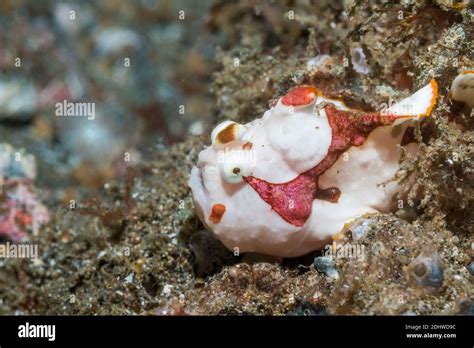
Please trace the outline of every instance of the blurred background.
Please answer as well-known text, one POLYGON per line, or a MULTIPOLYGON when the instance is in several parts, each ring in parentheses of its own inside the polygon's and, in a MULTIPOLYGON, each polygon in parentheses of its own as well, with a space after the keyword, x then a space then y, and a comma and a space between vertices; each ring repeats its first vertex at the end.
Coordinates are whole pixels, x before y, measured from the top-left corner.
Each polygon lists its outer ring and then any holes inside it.
MULTIPOLYGON (((77 188, 98 188, 108 179, 123 174, 125 166, 156 156, 160 149, 182 139, 188 134, 201 134, 208 124, 211 106, 209 87, 218 37, 206 30, 206 17, 210 4, 210 0, 190 1, 139 0, 135 1, 33 1, 1 0, 0 6, 0 144, 5 144, 1 156, 8 158, 18 153, 30 154, 31 163, 20 162, 15 166, 17 172, 31 167, 35 168, 30 174, 20 173, 22 177, 33 176, 38 187, 54 189, 45 200, 51 202, 66 201, 77 194, 77 188), (94 105, 95 117, 57 117, 55 104, 64 102, 85 103, 94 105)), ((3 171, 14 170, 4 163, 3 171)))

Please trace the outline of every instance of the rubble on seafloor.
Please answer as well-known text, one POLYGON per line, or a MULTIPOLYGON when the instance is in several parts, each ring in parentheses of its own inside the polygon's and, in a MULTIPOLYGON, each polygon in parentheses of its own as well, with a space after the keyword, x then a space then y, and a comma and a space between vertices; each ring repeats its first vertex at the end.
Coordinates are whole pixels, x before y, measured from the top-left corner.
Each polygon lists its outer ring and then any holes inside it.
MULTIPOLYGON (((473 314, 474 291, 472 269, 474 255, 473 222, 473 110, 449 98, 450 85, 458 73, 474 67, 474 9, 466 1, 453 6, 451 1, 387 1, 369 2, 351 0, 343 1, 213 2, 206 20, 207 30, 221 37, 211 88, 213 96, 194 100, 196 111, 205 103, 208 119, 195 132, 207 134, 212 125, 225 118, 246 122, 260 116, 273 100, 294 85, 305 83, 316 85, 327 94, 342 96, 348 104, 372 110, 405 96, 434 77, 440 85, 440 97, 431 117, 414 130, 414 136, 422 143, 415 157, 405 154, 398 178, 404 182, 414 172, 417 182, 407 193, 407 199, 395 214, 369 214, 349 223, 327 248, 296 259, 279 259, 256 255, 239 255, 227 250, 206 232, 196 216, 187 184, 188 175, 202 147, 210 142, 207 135, 189 136, 173 145, 153 147, 153 156, 146 156, 132 166, 110 166, 122 176, 115 178, 105 169, 93 199, 52 192, 48 206, 51 221, 30 238, 39 245, 40 260, 5 259, 0 262, 0 314, 126 314, 190 315, 195 314, 262 315, 356 315, 473 314), (70 197, 80 197, 73 210, 68 204, 70 197)), ((8 131, 0 127, 0 140, 19 146, 20 139, 34 145, 39 174, 36 184, 54 191, 53 178, 72 171, 85 182, 90 172, 64 160, 63 152, 44 145, 53 135, 56 124, 50 125, 44 113, 32 111, 34 98, 19 113, 20 123, 29 122, 36 133, 33 143, 30 131, 14 129, 18 137, 8 138, 8 131), (47 162, 57 164, 49 179, 41 177, 47 162)), ((123 49, 134 51, 141 42, 130 28, 103 28, 98 23, 94 42, 81 43, 102 61, 87 67, 95 78, 90 87, 109 86, 112 80, 123 78, 119 72, 114 73, 114 52, 123 49), (117 30, 126 30, 127 44, 114 39, 117 30), (107 73, 98 71, 103 64, 112 69, 107 73)), ((140 110, 145 125, 157 108, 132 96, 124 97, 129 88, 142 89, 141 82, 133 80, 116 94, 128 110, 140 110)), ((57 87, 41 84, 34 90, 25 79, 0 81, 0 89, 18 84, 22 93, 39 94, 38 105, 45 99, 45 90, 62 90, 64 81, 57 81, 57 87)), ((196 62, 199 53, 176 72, 178 80, 195 69, 205 75, 211 72, 196 62)), ((163 96, 173 95, 172 78, 155 73, 167 82, 158 89, 163 96)), ((78 27, 64 28, 64 35, 77 35, 88 28, 89 23, 77 23, 78 27)), ((154 33, 154 43, 168 47, 174 43, 154 33)), ((192 80, 179 83, 183 91, 193 91, 197 86, 192 80)), ((45 29, 34 34, 45 36, 40 42, 50 48, 51 42, 45 29)), ((4 105, 4 116, 9 120, 14 114, 12 105, 4 105)), ((180 31, 179 26, 152 30, 168 30, 171 38, 180 31)), ((64 144, 73 153, 82 146, 64 144)), ((70 185, 70 179, 61 181, 64 188, 70 185)), ((126 132, 132 145, 136 140, 126 132)))
POLYGON ((47 207, 39 200, 37 190, 34 186, 34 180, 36 177, 36 164, 34 156, 25 153, 24 151, 15 149, 8 144, 0 144, 0 239, 8 241, 17 242, 27 239, 32 236, 38 235, 40 227, 49 221, 49 213, 47 207))

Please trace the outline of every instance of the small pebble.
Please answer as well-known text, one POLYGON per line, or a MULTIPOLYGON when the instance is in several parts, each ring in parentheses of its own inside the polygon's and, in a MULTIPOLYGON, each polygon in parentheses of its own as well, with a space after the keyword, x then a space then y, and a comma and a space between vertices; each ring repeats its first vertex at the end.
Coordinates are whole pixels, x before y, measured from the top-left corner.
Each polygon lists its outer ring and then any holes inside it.
POLYGON ((2 77, 0 80, 0 120, 9 119, 23 121, 31 119, 31 118, 38 107, 38 94, 36 88, 30 80, 18 77, 8 79, 2 77))
POLYGON ((435 249, 431 248, 425 248, 410 264, 408 268, 408 275, 413 284, 427 289, 431 291, 438 289, 443 284, 444 278, 444 274, 439 255, 435 249))
POLYGON ((314 266, 316 270, 324 274, 329 277, 332 278, 338 279, 339 275, 336 269, 335 268, 335 263, 333 259, 329 257, 323 256, 321 257, 316 257, 314 260, 314 266))
POLYGON ((329 315, 328 311, 324 306, 312 303, 307 301, 301 301, 301 302, 290 314, 290 315, 297 316, 322 316, 329 315))
POLYGON ((357 219, 350 227, 350 228, 352 235, 352 240, 357 241, 364 237, 368 231, 371 221, 372 220, 366 219, 357 219))
POLYGON ((471 262, 467 267, 468 270, 471 275, 474 276, 474 262, 471 262))

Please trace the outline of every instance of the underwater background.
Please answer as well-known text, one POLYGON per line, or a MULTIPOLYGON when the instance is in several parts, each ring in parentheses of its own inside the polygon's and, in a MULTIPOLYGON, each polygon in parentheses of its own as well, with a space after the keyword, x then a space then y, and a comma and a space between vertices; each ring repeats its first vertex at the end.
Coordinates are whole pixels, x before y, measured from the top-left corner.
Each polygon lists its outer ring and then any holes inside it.
POLYGON ((461 71, 474 68, 474 5, 469 1, 433 0, 415 1, 207 0, 73 1, 2 0, 0 6, 0 238, 4 246, 24 243, 39 246, 36 260, 8 257, 0 257, 0 314, 237 315, 331 315, 472 314, 474 295, 473 110, 449 99, 450 84, 461 71), (366 258, 337 257, 331 262, 322 262, 323 250, 293 259, 279 259, 257 254, 234 255, 210 234, 196 216, 187 179, 201 149, 210 143, 210 132, 218 122, 228 119, 244 123, 261 116, 273 100, 298 84, 313 84, 330 95, 342 95, 348 103, 369 110, 411 94, 434 78, 438 81, 440 97, 432 116, 414 130, 421 148, 415 157, 403 156, 401 166, 406 173, 416 172, 416 184, 409 189, 408 204, 392 214, 374 214, 347 225, 339 243, 357 243, 366 251, 366 258), (321 67, 321 56, 331 56, 333 64, 321 67))

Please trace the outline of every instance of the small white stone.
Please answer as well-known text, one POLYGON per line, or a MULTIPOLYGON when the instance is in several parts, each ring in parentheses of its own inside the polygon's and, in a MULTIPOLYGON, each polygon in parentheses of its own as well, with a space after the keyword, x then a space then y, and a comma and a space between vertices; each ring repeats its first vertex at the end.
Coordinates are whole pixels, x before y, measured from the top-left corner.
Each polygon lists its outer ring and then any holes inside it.
POLYGON ((127 284, 131 284, 133 281, 134 277, 134 273, 133 272, 129 274, 125 279, 125 283, 127 284))
POLYGON ((470 71, 462 73, 456 77, 452 84, 451 89, 451 93, 452 99, 456 101, 463 102, 471 108, 474 108, 474 71, 470 71))
POLYGON ((371 221, 372 220, 366 219, 360 219, 351 224, 350 229, 352 234, 352 238, 355 242, 359 240, 365 236, 369 228, 371 221))
POLYGON ((169 296, 171 294, 171 290, 172 290, 174 286, 170 284, 166 284, 163 288, 162 292, 161 293, 162 296, 169 296))

